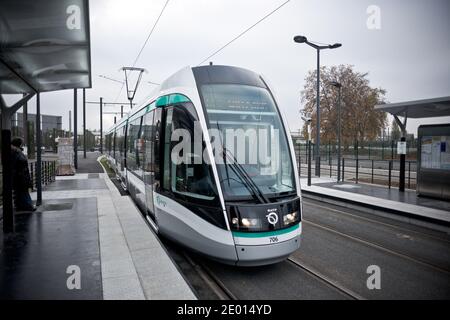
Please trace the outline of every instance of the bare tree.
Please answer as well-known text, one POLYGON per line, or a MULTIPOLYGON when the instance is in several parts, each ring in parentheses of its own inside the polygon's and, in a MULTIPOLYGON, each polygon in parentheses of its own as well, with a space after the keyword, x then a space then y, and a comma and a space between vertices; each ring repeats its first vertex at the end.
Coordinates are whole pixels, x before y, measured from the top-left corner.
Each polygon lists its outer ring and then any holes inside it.
MULTIPOLYGON (((321 86, 320 90, 321 126, 321 140, 324 142, 334 142, 337 138, 337 121, 338 117, 337 102, 338 91, 330 85, 330 82, 337 81, 342 84, 342 102, 341 106, 342 126, 342 142, 344 146, 350 145, 357 141, 371 141, 378 137, 381 130, 385 128, 387 118, 385 112, 375 111, 374 105, 384 103, 384 96, 386 92, 384 89, 370 87, 367 77, 368 73, 355 72, 353 65, 338 65, 340 66, 321 67, 321 86)), ((307 112, 311 114, 312 136, 314 137, 316 133, 316 70, 311 70, 305 78, 305 86, 301 93, 301 99, 303 106, 303 112, 307 112)))

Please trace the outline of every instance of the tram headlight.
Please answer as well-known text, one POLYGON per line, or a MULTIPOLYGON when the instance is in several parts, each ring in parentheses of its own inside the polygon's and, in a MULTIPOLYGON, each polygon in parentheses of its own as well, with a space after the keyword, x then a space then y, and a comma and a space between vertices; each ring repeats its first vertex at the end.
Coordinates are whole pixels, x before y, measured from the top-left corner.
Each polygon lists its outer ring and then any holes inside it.
POLYGON ((298 211, 296 211, 291 213, 290 213, 283 216, 283 219, 284 225, 288 225, 294 222, 298 219, 298 215, 299 215, 298 211))
POLYGON ((246 218, 242 218, 241 221, 242 225, 247 228, 252 227, 258 226, 259 222, 259 219, 246 218))

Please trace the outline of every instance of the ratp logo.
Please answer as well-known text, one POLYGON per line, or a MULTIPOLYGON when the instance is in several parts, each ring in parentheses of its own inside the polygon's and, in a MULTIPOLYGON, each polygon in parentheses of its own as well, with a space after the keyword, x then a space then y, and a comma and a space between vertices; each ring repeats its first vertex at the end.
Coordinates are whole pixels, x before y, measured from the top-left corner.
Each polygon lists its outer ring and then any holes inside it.
POLYGON ((275 225, 278 221, 278 215, 274 212, 270 212, 267 216, 266 214, 267 219, 270 224, 275 225))

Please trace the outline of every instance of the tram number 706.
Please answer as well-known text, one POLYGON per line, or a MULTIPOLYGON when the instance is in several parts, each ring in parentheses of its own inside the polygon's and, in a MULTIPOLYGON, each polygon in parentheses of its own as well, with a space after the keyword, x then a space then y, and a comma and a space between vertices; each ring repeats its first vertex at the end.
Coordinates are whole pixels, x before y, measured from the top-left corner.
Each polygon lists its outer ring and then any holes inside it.
POLYGON ((276 243, 280 240, 277 239, 279 238, 275 236, 274 237, 270 237, 270 240, 269 238, 270 243, 276 243))

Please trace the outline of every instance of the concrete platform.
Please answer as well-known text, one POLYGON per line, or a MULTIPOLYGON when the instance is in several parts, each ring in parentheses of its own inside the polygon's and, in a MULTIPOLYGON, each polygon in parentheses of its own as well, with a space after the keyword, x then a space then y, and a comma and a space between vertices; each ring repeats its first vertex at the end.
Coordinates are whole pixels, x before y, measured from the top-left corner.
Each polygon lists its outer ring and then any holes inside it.
MULTIPOLYGON (((133 299, 137 300, 150 299, 196 299, 194 293, 162 246, 155 234, 150 229, 129 196, 122 196, 104 172, 96 175, 85 173, 71 177, 57 177, 57 181, 46 188, 43 193, 43 204, 39 209, 40 213, 34 213, 16 217, 16 234, 6 237, 0 252, 0 299, 103 299, 112 300, 133 299), (69 290, 66 283, 70 274, 66 273, 67 268, 72 265, 80 267, 81 281, 81 289, 69 290)), ((32 194, 34 200, 36 195, 32 194)))
POLYGON ((418 198, 413 191, 405 191, 405 193, 400 193, 397 189, 393 189, 365 184, 343 183, 338 183, 334 180, 326 178, 313 178, 311 182, 311 186, 307 186, 307 179, 301 178, 301 183, 302 191, 305 196, 312 196, 317 199, 326 200, 335 200, 350 204, 360 205, 371 209, 385 212, 398 214, 411 222, 410 218, 440 224, 447 227, 450 226, 450 203, 445 201, 428 198, 418 198))

